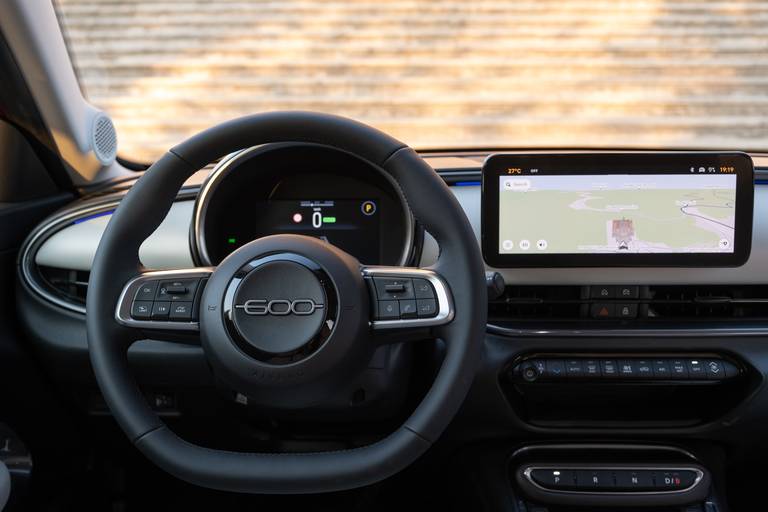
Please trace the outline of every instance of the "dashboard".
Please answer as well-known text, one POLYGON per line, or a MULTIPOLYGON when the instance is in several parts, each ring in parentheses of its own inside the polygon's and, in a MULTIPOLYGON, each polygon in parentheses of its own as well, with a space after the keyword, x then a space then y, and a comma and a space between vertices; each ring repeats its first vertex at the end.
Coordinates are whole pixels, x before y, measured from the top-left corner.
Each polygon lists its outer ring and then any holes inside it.
MULTIPOLYGON (((768 335, 768 158, 678 153, 659 161, 658 154, 633 154, 633 167, 619 161, 614 153, 558 152, 425 154, 425 158, 447 184, 467 216, 486 258, 486 272, 497 273, 507 285, 490 296, 483 361, 464 405, 447 435, 471 440, 481 436, 579 440, 599 438, 619 443, 616 460, 640 460, 621 443, 626 437, 666 444, 696 438, 715 439, 736 448, 760 436, 768 417, 768 396, 763 389, 768 366, 764 343, 768 335), (546 223, 552 208, 560 209, 555 222, 546 223), (665 231, 663 218, 675 224, 665 231)), ((440 244, 414 220, 400 189, 375 166, 332 148, 311 145, 275 144, 238 152, 199 172, 185 184, 162 224, 139 249, 142 265, 157 270, 218 265, 235 249, 255 239, 277 233, 306 234, 343 248, 368 265, 432 266, 439 258, 440 244)), ((124 191, 112 190, 77 201, 46 219, 30 236, 20 252, 18 310, 24 326, 54 379, 75 390, 73 399, 94 414, 105 414, 94 403, 84 313, 90 266, 100 238, 124 191)), ((199 399, 200 387, 215 387, 200 346, 148 340, 137 341, 128 352, 144 390, 161 415, 209 414, 213 403, 199 399), (168 367, 175 377, 169 386, 168 367)), ((352 406, 347 396, 306 413, 314 420, 329 416, 377 421, 389 417, 406 394, 403 386, 389 387, 395 376, 420 378, 420 355, 390 346, 376 355, 348 395, 365 398, 352 406)), ((570 462, 568 471, 592 460, 592 453, 543 457, 525 451, 510 469, 521 489, 544 467, 570 462)), ((668 453, 658 459, 670 464, 668 453)))
MULTIPOLYGON (((347 170, 351 157, 326 151, 325 156, 338 159, 312 168, 316 173, 305 180, 298 171, 305 170, 306 161, 294 156, 293 165, 253 172, 252 166, 263 158, 266 165, 279 152, 254 152, 254 159, 236 158, 235 167, 241 167, 243 183, 224 179, 224 193, 204 194, 204 189, 219 188, 213 175, 235 177, 238 173, 219 171, 227 162, 201 170, 187 182, 163 223, 143 244, 140 251, 141 262, 148 268, 161 270, 211 264, 224 258, 235 244, 246 243, 251 237, 272 233, 276 222, 284 222, 297 231, 311 225, 312 220, 301 208, 301 201, 332 201, 339 205, 360 205, 369 200, 375 202, 378 221, 372 221, 382 236, 372 252, 379 254, 379 262, 386 264, 415 263, 426 266, 436 261, 439 251, 438 243, 411 218, 396 187, 381 176, 377 170, 357 161, 347 170), (291 181, 302 181, 307 188, 290 196, 287 187, 277 187, 276 172, 289 171, 291 181), (225 220, 205 221, 205 195, 214 210, 219 207, 225 220), (258 197, 246 200, 236 198, 239 186, 258 197), (247 230, 230 237, 223 227, 246 226, 247 230), (288 211, 279 214, 262 209, 269 204, 284 206, 288 211), (354 173, 362 170, 369 182, 362 188, 354 173), (302 213, 303 223, 292 222, 294 213, 302 213), (340 188, 337 178, 346 185, 340 188)), ((754 216, 749 257, 742 266, 712 268, 698 266, 554 267, 509 267, 487 263, 488 271, 498 271, 508 284, 549 286, 614 284, 645 285, 730 285, 755 284, 755 276, 768 275, 768 190, 763 184, 768 177, 765 159, 755 158, 754 216)), ((80 283, 85 281, 102 232, 122 195, 120 191, 85 198, 69 206, 42 223, 29 238, 20 261, 24 281, 43 299, 65 309, 83 313, 81 290, 61 292, 60 280, 47 275, 64 274, 80 273, 80 283)), ((446 181, 467 215, 480 245, 482 232, 482 165, 489 154, 478 152, 454 154, 426 154, 427 160, 446 181)), ((337 212, 332 214, 327 207, 319 207, 340 223, 348 219, 337 212)), ((311 226, 312 232, 321 237, 328 224, 324 223, 319 230, 311 226)), ((364 222, 373 220, 355 211, 352 217, 364 222)), ((364 263, 374 264, 376 260, 362 253, 364 263)), ((274 148, 286 153, 291 153, 289 148, 274 148)), ((533 241, 537 234, 526 235, 533 241)))
MULTIPOLYGON (((603 267, 581 268, 558 267, 548 268, 506 268, 487 265, 488 270, 497 270, 509 284, 529 285, 600 284, 624 283, 629 284, 746 284, 755 282, 755 276, 768 275, 768 226, 764 223, 768 216, 768 189, 762 184, 768 177, 765 160, 757 158, 755 164, 754 214, 750 256, 743 266, 712 269, 691 266, 675 267, 603 267)), ((62 210, 40 225, 28 240, 22 260, 22 270, 28 271, 26 281, 41 285, 44 293, 46 286, 33 276, 37 268, 72 270, 87 273, 101 233, 123 194, 117 192, 83 199, 62 210)), ((198 247, 203 245, 195 234, 199 231, 200 191, 215 169, 211 167, 200 171, 185 185, 162 225, 141 247, 141 259, 146 267, 159 270, 188 267, 205 264, 198 247)), ((426 154, 428 161, 445 179, 467 215, 480 243, 482 210, 481 167, 488 153, 426 154)), ((403 246, 406 230, 396 248, 399 256, 408 251, 413 259, 420 252, 419 264, 428 265, 436 260, 439 250, 437 242, 427 233, 420 234, 414 222, 413 246, 403 246)), ((341 197, 335 189, 320 197, 301 197, 294 200, 316 200, 341 197)), ((386 234, 391 231, 386 220, 380 220, 381 232, 386 234)), ((376 204, 381 213, 387 204, 376 204)), ((222 233, 222 246, 229 242, 222 233)), ((222 254, 214 257, 222 258, 227 249, 222 247, 222 254)), ((392 211, 404 208, 395 204, 392 211)), ((324 180, 324 185, 330 185, 332 181, 324 180)), ((385 261, 397 261, 397 256, 385 261)), ((254 193, 266 193, 263 189, 254 193)), ((345 198, 356 197, 345 194, 345 198)))

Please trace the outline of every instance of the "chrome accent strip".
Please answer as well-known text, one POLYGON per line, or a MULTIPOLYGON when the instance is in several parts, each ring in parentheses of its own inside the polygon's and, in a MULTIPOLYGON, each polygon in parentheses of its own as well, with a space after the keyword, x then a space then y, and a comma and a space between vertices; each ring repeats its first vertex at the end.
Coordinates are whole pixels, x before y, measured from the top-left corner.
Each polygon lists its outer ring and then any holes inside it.
POLYGON ((400 267, 370 266, 363 269, 363 276, 368 278, 379 277, 389 277, 420 278, 428 280, 434 287, 439 308, 436 316, 429 318, 418 318, 394 320, 374 320, 370 323, 375 330, 388 329, 429 327, 447 324, 453 320, 455 313, 451 292, 446 282, 436 272, 426 269, 400 267))
POLYGON ((49 219, 37 227, 32 236, 25 243, 19 259, 21 274, 26 284, 37 294, 44 299, 62 308, 82 314, 86 312, 85 307, 62 299, 45 289, 32 274, 32 268, 35 264, 34 257, 37 250, 46 239, 67 226, 72 222, 80 218, 114 209, 120 201, 111 201, 100 204, 73 210, 49 219))
POLYGON ((122 325, 134 328, 169 331, 185 331, 194 332, 199 331, 199 322, 180 322, 166 321, 136 320, 131 317, 131 309, 134 297, 141 284, 150 280, 160 280, 168 278, 177 278, 181 279, 190 278, 203 278, 211 275, 213 268, 197 268, 193 269, 183 269, 164 271, 154 271, 143 273, 129 281, 124 287, 117 302, 115 313, 115 320, 122 325))
POLYGON ((509 337, 570 337, 574 338, 593 337, 603 338, 610 337, 629 337, 633 338, 654 337, 708 337, 731 336, 768 336, 768 326, 758 327, 709 327, 676 329, 672 328, 645 328, 629 329, 625 328, 617 329, 564 329, 560 328, 548 329, 524 328, 513 328, 503 327, 488 323, 485 330, 489 333, 509 337))
MULTIPOLYGON (((271 143, 251 147, 231 153, 220 160, 215 166, 200 188, 195 204, 192 222, 192 233, 196 251, 200 258, 200 263, 206 266, 212 266, 211 258, 208 253, 203 226, 209 204, 216 185, 234 169, 235 164, 252 153, 258 151, 266 151, 265 147, 289 143, 271 143)), ((406 215, 406 230, 402 255, 396 265, 406 265, 415 241, 415 220, 400 187, 391 176, 369 161, 363 160, 380 173, 393 187, 400 200, 406 215)), ((319 147, 324 147, 347 153, 337 148, 318 144, 309 144, 319 147)), ((360 159, 360 157, 349 152, 348 154, 360 159)))
POLYGON ((196 251, 200 258, 201 262, 205 265, 211 265, 211 260, 207 250, 204 230, 202 229, 203 221, 205 217, 210 199, 211 194, 214 189, 214 185, 221 181, 231 170, 230 167, 239 157, 246 156, 261 146, 255 146, 228 154, 218 162, 203 183, 197 196, 193 212, 192 224, 193 236, 196 251))
POLYGON ((528 482, 538 489, 550 493, 584 495, 600 495, 623 496, 654 495, 661 495, 678 494, 688 492, 694 489, 702 480, 704 475, 703 471, 698 468, 685 466, 681 467, 672 466, 670 467, 645 467, 629 465, 623 466, 581 465, 565 465, 561 466, 548 464, 550 465, 537 465, 527 466, 523 473, 528 482), (655 491, 582 491, 551 489, 544 487, 533 480, 531 476, 531 472, 538 469, 594 470, 633 470, 664 471, 691 471, 696 473, 696 477, 692 485, 684 489, 663 490, 655 491))

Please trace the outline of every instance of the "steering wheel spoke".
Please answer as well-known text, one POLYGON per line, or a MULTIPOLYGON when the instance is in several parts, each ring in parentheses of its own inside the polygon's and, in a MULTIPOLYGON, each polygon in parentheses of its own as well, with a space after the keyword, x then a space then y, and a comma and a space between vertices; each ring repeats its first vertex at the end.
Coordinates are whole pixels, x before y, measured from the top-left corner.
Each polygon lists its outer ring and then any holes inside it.
POLYGON ((181 334, 197 335, 199 331, 199 311, 202 292, 214 268, 198 268, 144 272, 130 280, 124 287, 117 304, 115 312, 115 319, 121 325, 139 330, 160 339, 172 338, 181 334))
POLYGON ((371 323, 376 340, 382 343, 391 343, 415 340, 422 340, 428 337, 432 328, 450 323, 455 315, 453 296, 447 283, 435 270, 408 267, 371 266, 362 270, 370 293, 372 314, 371 323))

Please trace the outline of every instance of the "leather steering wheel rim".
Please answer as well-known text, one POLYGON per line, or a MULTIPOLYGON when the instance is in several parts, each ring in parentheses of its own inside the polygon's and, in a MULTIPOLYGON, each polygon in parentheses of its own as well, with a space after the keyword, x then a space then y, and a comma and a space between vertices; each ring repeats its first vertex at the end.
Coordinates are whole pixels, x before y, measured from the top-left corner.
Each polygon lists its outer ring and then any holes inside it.
POLYGON ((437 440, 456 413, 467 394, 480 360, 487 313, 484 267, 475 235, 462 209, 447 185, 415 151, 397 140, 369 126, 345 118, 309 112, 274 112, 243 117, 212 127, 174 147, 147 170, 122 200, 103 234, 91 269, 86 318, 90 358, 98 384, 111 411, 128 438, 155 464, 179 478, 204 487, 238 492, 284 494, 338 491, 371 484, 395 474, 416 460, 437 440), (147 404, 127 366, 127 348, 137 339, 135 331, 115 322, 115 306, 126 283, 142 271, 138 258, 139 245, 162 223, 184 181, 205 165, 234 151, 261 144, 286 141, 318 143, 358 155, 384 170, 396 181, 416 218, 440 244, 440 257, 433 269, 443 277, 454 292, 455 317, 451 322, 435 329, 434 334, 446 343, 445 357, 433 384, 413 413, 396 431, 376 443, 359 448, 332 452, 269 454, 214 450, 191 444, 174 434, 147 404))

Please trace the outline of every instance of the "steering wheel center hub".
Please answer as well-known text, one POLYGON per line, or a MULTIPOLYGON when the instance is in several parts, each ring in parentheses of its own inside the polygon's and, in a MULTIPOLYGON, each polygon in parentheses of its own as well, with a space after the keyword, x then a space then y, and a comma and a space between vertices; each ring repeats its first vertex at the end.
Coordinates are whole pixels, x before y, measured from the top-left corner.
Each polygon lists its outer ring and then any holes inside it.
POLYGON ((372 354, 374 345, 368 341, 370 311, 368 290, 362 275, 360 264, 355 258, 329 244, 314 238, 296 235, 274 235, 250 242, 229 255, 211 275, 201 298, 199 325, 202 345, 211 366, 219 381, 263 406, 282 408, 303 408, 336 394, 364 369, 372 354))
POLYGON ((257 360, 273 364, 290 364, 309 356, 322 346, 329 339, 337 320, 337 302, 336 291, 330 276, 314 261, 296 254, 282 253, 255 259, 240 269, 232 279, 225 295, 223 313, 228 332, 240 349, 257 360))

